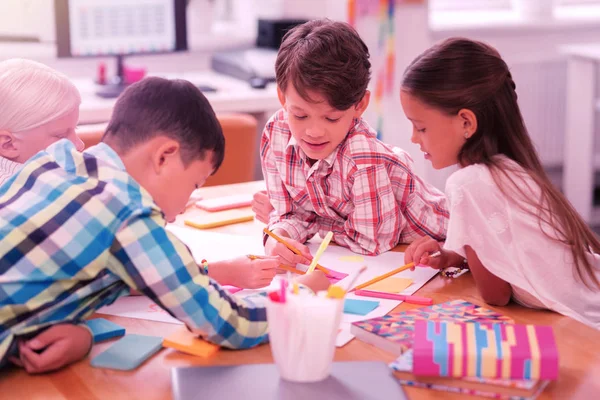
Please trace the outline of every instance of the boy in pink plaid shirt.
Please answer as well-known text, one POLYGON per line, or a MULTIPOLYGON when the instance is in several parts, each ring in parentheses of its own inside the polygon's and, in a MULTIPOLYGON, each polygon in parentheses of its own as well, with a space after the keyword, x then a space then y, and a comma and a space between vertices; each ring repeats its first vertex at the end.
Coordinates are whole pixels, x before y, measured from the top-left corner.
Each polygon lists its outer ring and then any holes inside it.
POLYGON ((268 224, 271 230, 301 251, 303 255, 296 255, 270 237, 265 239, 266 254, 279 255, 286 264, 309 263, 312 257, 307 247, 302 244, 318 233, 322 236, 332 230, 334 242, 358 253, 374 255, 390 250, 399 243, 407 243, 426 235, 438 240, 444 240, 449 215, 444 194, 422 181, 412 170, 412 160, 407 153, 399 149, 393 149, 376 138, 376 133, 361 117, 369 103, 370 94, 367 88, 370 78, 370 65, 368 49, 354 29, 345 23, 322 20, 314 20, 293 29, 285 37, 277 57, 276 74, 279 98, 283 107, 268 122, 263 132, 260 148, 263 172, 267 186, 269 202, 274 209, 270 214, 268 224))

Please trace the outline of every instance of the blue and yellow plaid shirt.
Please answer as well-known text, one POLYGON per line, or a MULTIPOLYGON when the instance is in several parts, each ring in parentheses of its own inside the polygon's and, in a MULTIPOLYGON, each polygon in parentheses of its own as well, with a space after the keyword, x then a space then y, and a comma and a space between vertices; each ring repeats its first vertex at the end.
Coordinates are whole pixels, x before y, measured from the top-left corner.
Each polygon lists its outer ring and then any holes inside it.
POLYGON ((132 288, 146 295, 174 317, 182 321, 194 332, 217 344, 232 348, 247 348, 266 341, 267 326, 265 308, 250 301, 232 297, 218 284, 202 273, 185 245, 165 229, 164 216, 151 197, 127 172, 119 156, 106 144, 100 144, 80 154, 68 140, 61 140, 27 162, 20 171, 0 187, 0 364, 14 351, 16 339, 20 336, 26 337, 51 325, 63 322, 78 322, 101 307, 111 303, 132 288))

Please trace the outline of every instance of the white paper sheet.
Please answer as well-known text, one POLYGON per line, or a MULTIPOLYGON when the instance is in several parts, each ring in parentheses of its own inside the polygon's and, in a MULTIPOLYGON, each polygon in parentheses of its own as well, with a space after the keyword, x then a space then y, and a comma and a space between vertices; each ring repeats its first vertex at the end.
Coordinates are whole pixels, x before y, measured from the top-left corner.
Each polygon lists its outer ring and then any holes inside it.
MULTIPOLYGON (((216 233, 168 224, 167 228, 188 246, 194 257, 198 260, 205 259, 215 261, 219 261, 249 254, 263 255, 262 237, 245 236, 216 233)), ((319 264, 327 268, 346 273, 351 274, 337 284, 345 288, 355 271, 359 270, 363 264, 368 268, 359 278, 354 285, 358 285, 387 272, 404 264, 404 253, 388 252, 375 257, 363 256, 363 261, 359 263, 352 258, 348 261, 348 257, 357 255, 346 248, 330 245, 320 259, 319 264)), ((168 322, 177 321, 166 313, 152 311, 152 307, 158 307, 149 300, 141 297, 129 297, 118 299, 113 305, 102 308, 99 313, 168 322)), ((400 304, 400 301, 363 297, 351 293, 346 297, 362 300, 379 301, 379 305, 375 310, 364 316, 344 314, 336 343, 339 348, 349 342, 353 337, 349 331, 350 323, 383 316, 387 314, 400 304)), ((412 279, 413 283, 400 294, 412 295, 439 272, 430 268, 416 268, 415 272, 407 270, 393 276, 412 279)), ((258 290, 241 290, 235 295, 245 297, 263 291, 270 291, 279 288, 282 277, 278 276, 268 287, 258 290)), ((312 254, 316 252, 320 243, 319 237, 308 244, 312 254)))
POLYGON ((184 324, 175 318, 174 318, 148 298, 144 296, 126 296, 118 299, 112 304, 108 306, 104 306, 96 312, 102 314, 139 319, 178 324, 184 324))

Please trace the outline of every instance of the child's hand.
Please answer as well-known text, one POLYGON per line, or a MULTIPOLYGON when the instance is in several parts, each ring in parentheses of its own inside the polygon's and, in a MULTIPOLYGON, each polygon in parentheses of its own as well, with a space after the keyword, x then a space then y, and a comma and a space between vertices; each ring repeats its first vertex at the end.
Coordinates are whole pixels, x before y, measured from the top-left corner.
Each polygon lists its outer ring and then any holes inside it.
MULTIPOLYGON (((223 263, 219 263, 218 268, 220 268, 219 275, 227 274, 221 281, 242 288, 247 288, 252 289, 261 288, 269 285, 273 279, 277 272, 280 262, 278 257, 266 257, 253 260, 246 256, 233 259, 223 263)), ((220 278, 214 278, 219 282, 221 282, 220 278)))
MULTIPOLYGON (((428 236, 426 236, 418 239, 408 246, 404 253, 404 260, 405 264, 413 262, 417 265, 426 265, 436 269, 445 268, 447 262, 445 253, 442 249, 440 243, 428 236), (428 257, 438 251, 442 252, 439 257, 428 257)), ((413 266, 412 270, 414 270, 413 266)))
POLYGON ((266 224, 268 223, 270 214, 274 209, 271 204, 269 200, 268 195, 266 191, 260 191, 254 194, 252 204, 252 210, 256 215, 256 219, 266 224))
POLYGON ((295 279, 297 282, 306 286, 313 290, 315 293, 319 291, 327 290, 331 284, 329 280, 321 270, 316 270, 311 273, 303 275, 295 279))
POLYGON ((25 368, 28 373, 35 374, 53 371, 79 360, 86 356, 92 344, 92 336, 89 330, 81 326, 70 324, 61 324, 50 327, 46 330, 32 339, 27 341, 20 341, 18 345, 19 348, 20 358, 11 358, 11 361, 17 365, 25 368))
POLYGON ((286 237, 282 238, 290 245, 301 252, 302 255, 297 255, 286 247, 286 246, 269 237, 265 245, 265 254, 272 256, 279 256, 282 264, 294 267, 298 264, 310 265, 313 258, 308 247, 297 241, 286 237))

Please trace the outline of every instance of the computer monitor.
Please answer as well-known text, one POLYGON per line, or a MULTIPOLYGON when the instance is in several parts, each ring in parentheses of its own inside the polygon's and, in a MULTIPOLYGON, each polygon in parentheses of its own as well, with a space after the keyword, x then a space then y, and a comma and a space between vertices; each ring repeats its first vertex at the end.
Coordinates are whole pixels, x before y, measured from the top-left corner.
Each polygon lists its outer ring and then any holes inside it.
POLYGON ((186 9, 187 0, 55 0, 55 9, 57 52, 57 57, 82 57, 115 56, 117 61, 117 76, 100 85, 97 94, 102 97, 117 97, 127 85, 124 72, 123 57, 130 55, 165 53, 187 50, 186 9))

